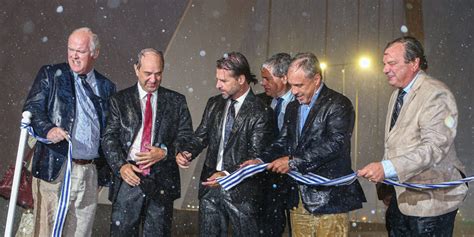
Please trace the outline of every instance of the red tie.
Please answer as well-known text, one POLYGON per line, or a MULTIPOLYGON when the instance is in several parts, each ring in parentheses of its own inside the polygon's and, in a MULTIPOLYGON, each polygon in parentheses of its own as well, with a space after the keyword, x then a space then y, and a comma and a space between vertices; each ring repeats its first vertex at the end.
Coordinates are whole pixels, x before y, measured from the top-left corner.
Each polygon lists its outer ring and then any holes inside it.
MULTIPOLYGON (((151 100, 152 94, 148 92, 147 97, 145 112, 143 129, 140 152, 147 152, 150 150, 145 147, 145 146, 151 144, 151 140, 152 120, 152 111, 151 100)), ((143 175, 145 176, 149 175, 150 172, 150 168, 143 169, 142 167, 145 165, 140 165, 139 168, 143 170, 143 175)))

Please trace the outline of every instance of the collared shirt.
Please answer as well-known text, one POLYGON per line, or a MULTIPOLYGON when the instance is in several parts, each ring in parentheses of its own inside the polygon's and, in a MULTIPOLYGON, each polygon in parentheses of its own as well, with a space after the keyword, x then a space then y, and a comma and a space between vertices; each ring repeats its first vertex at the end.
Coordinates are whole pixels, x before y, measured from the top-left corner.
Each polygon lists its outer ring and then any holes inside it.
MULTIPOLYGON (((79 159, 94 159, 99 157, 98 151, 100 144, 100 125, 98 116, 93 103, 86 93, 78 74, 73 72, 75 89, 76 103, 75 120, 71 136, 72 146, 72 158, 79 159)), ((87 75, 86 80, 96 95, 98 95, 98 90, 94 70, 91 70, 87 75)))
POLYGON ((300 104, 299 113, 300 122, 299 125, 300 133, 301 133, 308 115, 311 109, 315 103, 319 95, 321 90, 323 87, 324 83, 321 83, 320 87, 316 90, 311 100, 311 101, 308 105, 304 104, 300 104))
MULTIPOLYGON (((397 179, 398 181, 398 176, 393 164, 390 160, 384 160, 381 162, 382 164, 385 176, 385 178, 393 179, 397 179)), ((403 89, 406 93, 403 98, 404 102, 413 85, 418 78, 419 75, 421 71, 419 71, 416 75, 414 79, 404 88, 403 89)))
MULTIPOLYGON (((281 98, 283 99, 280 112, 278 116, 278 127, 280 131, 282 127, 284 119, 285 113, 286 108, 289 103, 294 100, 294 96, 291 92, 291 90, 288 90, 284 95, 279 98, 281 98)), ((278 102, 277 98, 273 98, 272 102, 271 103, 271 108, 274 110, 278 102)))
MULTIPOLYGON (((148 93, 144 90, 143 89, 139 83, 137 83, 138 90, 139 94, 141 109, 142 122, 141 126, 133 143, 128 154, 128 160, 135 160, 136 155, 135 154, 139 152, 140 152, 141 147, 141 143, 143 132, 146 103, 147 101, 147 95, 148 93)), ((157 90, 153 92, 152 93, 151 99, 152 113, 152 121, 151 140, 153 143, 155 126, 156 112, 157 97, 158 95, 157 90)))
MULTIPOLYGON (((222 171, 224 167, 223 168, 223 163, 224 143, 224 139, 225 127, 227 116, 228 111, 231 103, 231 98, 227 99, 226 107, 223 121, 222 126, 222 133, 220 141, 218 153, 216 170, 218 171, 222 171)), ((234 104, 235 114, 235 118, 237 118, 238 114, 239 111, 244 101, 250 90, 250 87, 243 95, 236 99, 237 102, 234 104)))

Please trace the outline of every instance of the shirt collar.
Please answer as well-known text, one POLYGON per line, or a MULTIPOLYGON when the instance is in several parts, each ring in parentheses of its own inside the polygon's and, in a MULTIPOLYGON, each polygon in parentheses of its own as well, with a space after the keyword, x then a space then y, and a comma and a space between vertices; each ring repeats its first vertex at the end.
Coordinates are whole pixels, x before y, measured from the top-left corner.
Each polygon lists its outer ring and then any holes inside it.
POLYGON ((413 85, 418 78, 421 73, 421 69, 415 76, 413 80, 404 88, 403 89, 407 94, 411 89, 413 85))
MULTIPOLYGON (((87 75, 86 81, 87 80, 89 79, 92 78, 94 71, 94 69, 93 69, 85 75, 87 75)), ((73 72, 74 78, 75 78, 77 79, 79 74, 75 72, 73 72)))
POLYGON ((250 86, 247 91, 242 95, 238 98, 234 100, 238 101, 237 102, 237 103, 242 104, 244 101, 250 90, 250 86))
MULTIPOLYGON (((312 107, 317 99, 319 95, 319 94, 322 89, 324 85, 323 81, 320 86, 316 91, 313 96, 309 105, 306 106, 312 107)), ((302 105, 304 105, 303 103, 302 105)))
MULTIPOLYGON (((147 92, 144 90, 143 89, 139 83, 138 81, 137 84, 139 94, 139 98, 141 99, 146 98, 146 97, 148 93, 149 92, 147 92)), ((157 98, 156 97, 157 93, 158 90, 157 90, 153 92, 152 91, 153 97, 157 98)))

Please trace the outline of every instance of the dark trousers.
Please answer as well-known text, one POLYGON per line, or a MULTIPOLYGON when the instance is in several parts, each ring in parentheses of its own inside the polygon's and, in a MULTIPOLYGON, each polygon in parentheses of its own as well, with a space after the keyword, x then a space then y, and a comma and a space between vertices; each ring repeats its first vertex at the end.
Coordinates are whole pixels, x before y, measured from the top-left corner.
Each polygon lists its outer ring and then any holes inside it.
POLYGON ((173 201, 158 202, 148 197, 144 194, 139 186, 133 187, 124 182, 123 181, 116 198, 112 205, 112 213, 110 234, 114 237, 124 237, 139 236, 140 225, 143 223, 142 232, 144 236, 165 236, 163 237, 171 236, 171 228, 173 209, 173 201))
POLYGON ((286 223, 289 218, 289 213, 287 201, 288 199, 288 194, 287 190, 288 186, 286 178, 288 178, 285 174, 285 176, 278 174, 268 172, 264 175, 266 175, 266 179, 265 183, 262 188, 262 192, 264 192, 264 201, 262 207, 262 213, 263 214, 259 215, 258 223, 260 231, 259 232, 260 236, 271 237, 281 237, 285 229, 286 223))
POLYGON ((396 195, 393 195, 386 213, 386 228, 390 237, 417 237, 421 236, 432 237, 449 237, 453 235, 454 222, 457 210, 439 216, 429 217, 424 217, 408 216, 401 213, 397 205, 396 195))
POLYGON ((257 208, 250 203, 245 203, 235 204, 227 191, 225 191, 220 188, 213 188, 205 194, 203 196, 200 200, 199 213, 199 233, 201 237, 227 236, 228 233, 229 221, 232 227, 232 237, 251 237, 258 236, 257 220, 256 216, 257 208))

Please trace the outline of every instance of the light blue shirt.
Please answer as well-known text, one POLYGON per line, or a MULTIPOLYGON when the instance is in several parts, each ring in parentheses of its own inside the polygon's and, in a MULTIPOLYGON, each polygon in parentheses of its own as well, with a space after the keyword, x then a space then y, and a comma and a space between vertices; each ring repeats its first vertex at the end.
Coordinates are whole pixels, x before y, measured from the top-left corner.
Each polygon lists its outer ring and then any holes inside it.
MULTIPOLYGON (((285 113, 286 108, 289 103, 294 100, 294 96, 291 92, 291 90, 288 90, 281 98, 283 99, 280 112, 278 116, 278 128, 280 131, 283 125, 283 124, 285 113)), ((277 98, 273 98, 272 102, 271 103, 271 108, 274 110, 278 102, 277 98)))
MULTIPOLYGON (((77 73, 73 73, 75 90, 76 102, 75 120, 72 133, 71 132, 72 147, 72 158, 77 159, 94 159, 99 157, 98 153, 100 142, 100 122, 93 103, 87 95, 81 81, 77 73)), ((86 80, 96 95, 98 95, 98 90, 94 70, 93 70, 87 74, 86 80)))
POLYGON ((325 83, 321 83, 320 87, 316 91, 313 96, 310 103, 308 105, 304 104, 300 104, 299 112, 300 116, 300 122, 299 126, 300 132, 301 133, 308 115, 310 111, 317 99, 324 84, 325 83))
MULTIPOLYGON (((384 160, 380 163, 382 163, 383 169, 384 170, 385 178, 394 179, 398 180, 398 176, 393 164, 390 160, 384 160)), ((406 93, 403 98, 404 101, 405 99, 412 87, 414 83, 417 79, 420 72, 418 72, 414 79, 404 88, 403 89, 406 93)))

